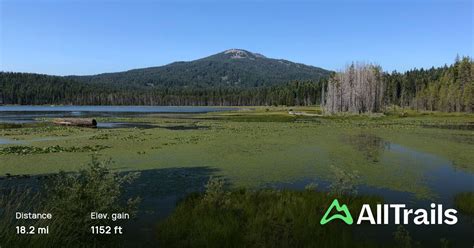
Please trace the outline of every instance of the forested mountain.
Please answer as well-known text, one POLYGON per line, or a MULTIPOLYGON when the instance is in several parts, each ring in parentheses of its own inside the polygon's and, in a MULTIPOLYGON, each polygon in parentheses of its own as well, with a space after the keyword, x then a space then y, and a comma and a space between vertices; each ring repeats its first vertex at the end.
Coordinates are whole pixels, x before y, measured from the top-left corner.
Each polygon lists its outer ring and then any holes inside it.
POLYGON ((231 49, 211 56, 196 60, 187 62, 176 62, 164 66, 139 69, 115 73, 108 73, 90 76, 71 76, 70 78, 82 82, 106 85, 123 86, 138 88, 171 87, 201 88, 216 87, 235 87, 239 88, 275 86, 285 84, 292 80, 303 81, 311 80, 316 81, 329 75, 331 72, 320 68, 292 62, 285 60, 268 58, 260 54, 238 49, 231 49))
POLYGON ((327 79, 331 72, 320 68, 278 59, 271 59, 259 54, 237 49, 231 49, 208 57, 188 62, 176 62, 165 66, 131 70, 125 72, 109 73, 87 76, 68 76, 64 77, 24 73, 14 73, 0 72, 0 103, 9 104, 81 104, 104 105, 108 104, 129 105, 286 105, 313 105, 320 102, 320 94, 321 88, 318 82, 327 79))

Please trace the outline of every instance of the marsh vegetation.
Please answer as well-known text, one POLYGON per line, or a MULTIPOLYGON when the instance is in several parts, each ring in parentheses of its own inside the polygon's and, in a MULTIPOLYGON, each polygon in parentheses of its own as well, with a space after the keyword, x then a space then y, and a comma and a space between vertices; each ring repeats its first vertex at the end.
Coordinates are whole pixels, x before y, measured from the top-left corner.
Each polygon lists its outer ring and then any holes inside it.
MULTIPOLYGON (((377 247, 367 240, 358 240, 350 226, 339 223, 333 223, 323 227, 319 223, 319 217, 323 215, 333 199, 334 195, 312 190, 297 191, 281 190, 262 190, 254 191, 245 189, 230 191, 223 190, 219 182, 209 181, 210 185, 203 194, 193 194, 180 202, 173 214, 159 225, 157 231, 157 238, 162 246, 167 247, 315 247, 377 247)), ((383 201, 378 197, 339 195, 339 200, 343 202, 350 202, 354 209, 359 208, 364 203, 375 203, 383 201)))
MULTIPOLYGON (((2 136, 22 144, 2 144, 0 174, 9 176, 0 178, 1 190, 28 183, 38 176, 42 177, 63 171, 63 185, 94 188, 94 184, 80 184, 72 183, 81 178, 76 172, 89 162, 91 153, 102 159, 111 158, 116 162, 106 164, 110 174, 141 171, 142 175, 129 185, 125 183, 120 195, 126 198, 141 196, 143 200, 137 212, 138 225, 147 229, 133 228, 130 239, 138 243, 162 238, 160 242, 173 246, 172 238, 185 232, 193 233, 186 242, 204 242, 202 237, 207 237, 218 245, 217 237, 229 237, 232 242, 241 241, 250 245, 274 245, 274 237, 281 235, 280 244, 298 244, 299 238, 318 245, 321 240, 309 241, 311 232, 326 233, 310 223, 319 221, 301 213, 307 210, 293 204, 299 202, 311 213, 318 214, 334 194, 343 195, 355 201, 369 200, 367 195, 377 195, 374 199, 421 204, 431 200, 450 206, 457 205, 462 212, 461 222, 452 233, 463 235, 470 222, 469 215, 470 198, 463 195, 453 200, 457 193, 472 191, 474 178, 473 153, 474 137, 471 130, 463 127, 473 122, 472 114, 417 112, 394 108, 384 114, 317 116, 288 114, 290 108, 278 107, 256 107, 237 111, 183 114, 153 114, 134 116, 98 116, 98 122, 147 123, 147 127, 88 128, 51 126, 45 122, 7 126, 0 131, 2 136), (247 233, 254 233, 266 238, 259 240, 253 235, 246 239, 234 233, 238 226, 247 233), (205 184, 211 176, 217 178, 225 178, 225 183, 219 182, 207 185, 215 190, 206 192, 205 184), (222 220, 230 221, 225 233, 217 233, 213 231, 222 220), (208 227, 200 230, 193 226, 184 227, 189 218, 208 227), (320 206, 310 210, 310 202, 320 206), (269 223, 270 229, 259 228, 269 223), (302 230, 304 224, 309 226, 307 230, 302 230), (28 178, 15 176, 28 174, 28 178)), ((399 236, 436 246, 440 246, 440 241, 426 242, 429 238, 406 227, 409 234, 401 231, 399 236)), ((430 230, 430 234, 446 238, 451 245, 464 244, 465 236, 451 236, 444 231, 430 230)), ((293 112, 320 113, 321 109, 315 107, 292 108, 293 112)), ((328 239, 342 246, 356 236, 348 230, 346 240, 328 239)), ((385 238, 396 243, 392 233, 397 231, 395 227, 387 229, 385 238)), ((68 197, 66 202, 54 201, 61 205, 78 199, 68 197)), ((65 195, 74 195, 68 191, 65 195)))

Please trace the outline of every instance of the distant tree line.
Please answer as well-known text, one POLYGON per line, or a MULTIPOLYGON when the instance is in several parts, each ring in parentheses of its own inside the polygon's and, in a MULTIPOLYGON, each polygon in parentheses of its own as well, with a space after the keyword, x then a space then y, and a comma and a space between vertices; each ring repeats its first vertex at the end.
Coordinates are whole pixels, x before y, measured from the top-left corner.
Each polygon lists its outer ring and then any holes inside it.
POLYGON ((436 68, 431 68, 427 70, 421 69, 416 69, 401 73, 395 72, 385 75, 386 88, 385 92, 386 100, 389 104, 397 105, 403 107, 410 107, 419 110, 425 110, 449 112, 468 112, 472 113, 474 109, 474 64, 472 58, 468 57, 461 58, 457 56, 454 63, 450 66, 445 65, 444 67, 436 68))
POLYGON ((291 82, 283 85, 266 87, 243 88, 235 87, 160 87, 146 88, 127 86, 120 86, 116 87, 91 83, 80 83, 69 78, 26 73, 8 73, 2 72, 0 76, 0 103, 7 104, 35 105, 46 104, 89 105, 202 105, 220 106, 239 105, 246 106, 269 105, 314 105, 320 103, 321 95, 321 85, 319 81, 291 82))
POLYGON ((436 68, 424 69, 415 69, 402 73, 398 72, 384 73, 380 67, 372 64, 351 64, 344 71, 333 73, 330 77, 317 80, 297 81, 271 86, 247 87, 227 86, 205 87, 197 85, 191 86, 151 86, 103 84, 79 81, 71 77, 64 77, 25 73, 0 72, 0 104, 28 104, 105 105, 211 105, 218 106, 241 105, 274 105, 303 106, 321 104, 330 112, 348 111, 355 112, 380 112, 387 106, 394 105, 421 110, 427 110, 451 112, 474 112, 474 63, 470 57, 457 58, 453 65, 436 68))

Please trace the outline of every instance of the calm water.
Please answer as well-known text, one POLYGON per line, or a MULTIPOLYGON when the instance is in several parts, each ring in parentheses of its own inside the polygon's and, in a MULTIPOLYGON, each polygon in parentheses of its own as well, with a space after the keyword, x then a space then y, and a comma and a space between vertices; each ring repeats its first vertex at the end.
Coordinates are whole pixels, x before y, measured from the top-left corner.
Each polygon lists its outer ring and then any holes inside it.
POLYGON ((26 123, 33 122, 38 118, 73 117, 127 117, 140 116, 157 113, 202 113, 224 111, 235 110, 238 108, 224 107, 209 107, 177 106, 36 106, 21 105, 17 106, 0 106, 0 123, 26 123))

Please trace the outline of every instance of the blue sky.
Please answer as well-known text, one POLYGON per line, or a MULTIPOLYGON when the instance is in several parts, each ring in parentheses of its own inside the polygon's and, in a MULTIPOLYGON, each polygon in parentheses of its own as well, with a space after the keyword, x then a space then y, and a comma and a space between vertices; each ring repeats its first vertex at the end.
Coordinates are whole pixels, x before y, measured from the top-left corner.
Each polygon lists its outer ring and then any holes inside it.
POLYGON ((240 48, 260 53, 273 58, 281 58, 334 70, 341 68, 352 60, 377 62, 387 71, 397 70, 402 71, 415 67, 430 67, 452 63, 456 54, 473 56, 473 5, 471 0, 402 0, 286 1, 148 1, 36 0, 32 1, 18 0, 0 0, 1 17, 0 22, 0 71, 12 71, 31 72, 61 75, 80 75, 119 71, 137 68, 163 65, 176 61, 193 60, 231 48, 240 48))

